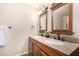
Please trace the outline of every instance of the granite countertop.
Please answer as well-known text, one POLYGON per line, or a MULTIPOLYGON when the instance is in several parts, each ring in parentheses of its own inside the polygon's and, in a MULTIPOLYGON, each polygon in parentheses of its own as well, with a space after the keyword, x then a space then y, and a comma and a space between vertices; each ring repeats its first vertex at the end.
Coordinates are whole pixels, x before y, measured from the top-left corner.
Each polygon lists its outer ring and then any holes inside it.
POLYGON ((64 41, 57 40, 44 37, 40 36, 30 36, 32 39, 33 37, 33 39, 38 41, 51 47, 67 55, 69 55, 79 47, 79 46, 78 42, 76 45, 76 43, 72 43, 64 41), (46 42, 46 41, 50 40, 48 39, 52 40, 52 43, 46 42), (54 43, 56 44, 51 44, 54 43))

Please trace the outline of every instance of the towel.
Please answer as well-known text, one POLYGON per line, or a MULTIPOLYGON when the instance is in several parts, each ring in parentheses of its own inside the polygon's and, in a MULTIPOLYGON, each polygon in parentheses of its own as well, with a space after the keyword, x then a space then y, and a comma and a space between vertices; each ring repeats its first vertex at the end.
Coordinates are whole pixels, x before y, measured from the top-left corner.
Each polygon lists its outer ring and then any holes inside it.
POLYGON ((8 27, 6 26, 0 26, 0 46, 5 46, 6 45, 7 37, 7 31, 8 27))

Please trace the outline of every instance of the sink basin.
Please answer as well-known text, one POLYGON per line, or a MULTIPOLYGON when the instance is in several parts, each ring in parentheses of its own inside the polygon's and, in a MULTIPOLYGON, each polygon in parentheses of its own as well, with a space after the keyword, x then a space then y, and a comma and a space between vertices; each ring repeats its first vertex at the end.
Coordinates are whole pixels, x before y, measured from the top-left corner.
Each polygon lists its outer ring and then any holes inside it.
POLYGON ((48 38, 48 39, 44 41, 50 44, 57 45, 63 45, 64 43, 64 42, 59 40, 48 38))

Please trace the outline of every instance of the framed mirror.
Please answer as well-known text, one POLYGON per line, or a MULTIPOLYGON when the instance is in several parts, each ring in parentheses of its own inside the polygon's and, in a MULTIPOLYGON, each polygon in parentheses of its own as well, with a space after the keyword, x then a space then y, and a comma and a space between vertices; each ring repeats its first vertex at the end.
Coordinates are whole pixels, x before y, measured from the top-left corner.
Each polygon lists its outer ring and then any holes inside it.
POLYGON ((72 31, 72 4, 70 3, 54 3, 51 9, 52 9, 52 32, 55 33, 63 34, 72 35, 73 34, 72 31))
POLYGON ((47 11, 43 12, 39 17, 39 31, 46 31, 47 29, 47 11))

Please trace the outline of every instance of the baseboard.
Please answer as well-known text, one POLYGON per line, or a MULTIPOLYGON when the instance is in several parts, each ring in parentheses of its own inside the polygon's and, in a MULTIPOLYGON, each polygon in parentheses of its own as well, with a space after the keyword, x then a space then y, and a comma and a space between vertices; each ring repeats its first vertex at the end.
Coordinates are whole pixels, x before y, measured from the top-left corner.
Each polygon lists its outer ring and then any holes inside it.
POLYGON ((28 52, 24 52, 22 53, 15 55, 17 56, 28 56, 28 52))

